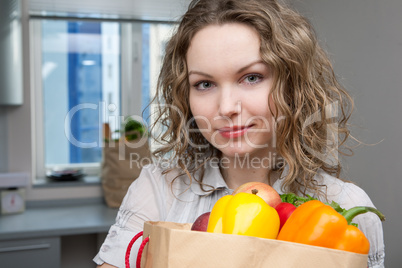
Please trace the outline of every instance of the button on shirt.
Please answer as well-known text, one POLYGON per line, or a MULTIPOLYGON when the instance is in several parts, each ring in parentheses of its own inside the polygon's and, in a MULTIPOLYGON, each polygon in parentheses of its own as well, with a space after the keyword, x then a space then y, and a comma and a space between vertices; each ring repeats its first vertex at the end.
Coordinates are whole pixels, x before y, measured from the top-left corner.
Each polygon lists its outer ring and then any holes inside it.
MULTIPOLYGON (((148 165, 143 168, 140 175, 129 188, 116 217, 116 223, 112 225, 104 242, 94 260, 99 265, 106 263, 119 267, 124 267, 125 253, 130 240, 139 232, 143 230, 144 221, 166 221, 182 223, 192 223, 200 215, 211 210, 218 199, 225 195, 231 194, 233 190, 228 188, 216 163, 210 162, 206 164, 203 182, 205 190, 217 189, 213 191, 204 191, 195 179, 190 180, 185 174, 174 180, 179 171, 174 170, 166 174, 162 174, 162 168, 155 165, 148 165)), ((326 192, 328 200, 338 202, 345 210, 355 206, 374 206, 367 194, 360 188, 354 184, 344 182, 321 171, 314 178, 321 184, 327 185, 326 192)), ((354 221, 370 240, 369 267, 378 268, 384 267, 384 248, 382 223, 374 213, 367 213, 357 216, 354 221)), ((132 248, 130 258, 132 263, 135 263, 136 255, 141 241, 137 241, 132 248)), ((283 194, 281 187, 284 179, 278 179, 272 186, 279 194, 283 194)))

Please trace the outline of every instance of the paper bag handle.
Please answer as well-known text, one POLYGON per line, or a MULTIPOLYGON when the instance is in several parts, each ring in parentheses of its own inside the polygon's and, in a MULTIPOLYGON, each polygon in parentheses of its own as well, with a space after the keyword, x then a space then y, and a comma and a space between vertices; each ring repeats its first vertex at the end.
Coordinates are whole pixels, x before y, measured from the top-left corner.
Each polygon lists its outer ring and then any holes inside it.
MULTIPOLYGON (((126 268, 130 268, 130 261, 129 261, 131 249, 136 240, 143 235, 143 231, 141 231, 133 237, 128 246, 126 251, 125 260, 125 266, 126 268)), ((136 268, 140 268, 142 255, 145 246, 149 241, 149 237, 146 237, 142 242, 139 249, 137 256, 136 264, 136 268)))

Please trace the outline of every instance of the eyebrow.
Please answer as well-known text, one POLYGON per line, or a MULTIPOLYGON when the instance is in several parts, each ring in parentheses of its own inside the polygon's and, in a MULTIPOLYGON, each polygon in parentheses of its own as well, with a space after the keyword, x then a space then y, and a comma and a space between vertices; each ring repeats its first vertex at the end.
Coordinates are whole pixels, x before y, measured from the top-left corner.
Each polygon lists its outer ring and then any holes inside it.
MULTIPOLYGON (((241 68, 236 72, 239 73, 240 73, 254 65, 259 64, 261 63, 265 65, 265 64, 262 60, 258 60, 253 62, 241 68)), ((199 71, 193 70, 189 72, 188 75, 189 77, 192 74, 196 74, 204 76, 209 78, 213 78, 213 76, 212 75, 199 71)))
POLYGON ((196 74, 208 77, 208 78, 212 78, 214 77, 206 73, 198 71, 190 71, 188 74, 189 77, 191 74, 196 74))
POLYGON ((249 64, 241 68, 236 72, 239 73, 240 73, 254 65, 259 64, 260 64, 260 63, 265 65, 265 64, 262 60, 259 60, 252 62, 249 64))

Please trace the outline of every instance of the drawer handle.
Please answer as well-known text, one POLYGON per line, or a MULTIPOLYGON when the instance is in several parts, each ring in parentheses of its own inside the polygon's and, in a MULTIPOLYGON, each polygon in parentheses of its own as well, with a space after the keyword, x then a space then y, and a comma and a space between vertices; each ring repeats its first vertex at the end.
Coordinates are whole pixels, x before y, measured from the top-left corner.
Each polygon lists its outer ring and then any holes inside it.
POLYGON ((20 246, 4 248, 0 248, 0 253, 7 252, 19 251, 30 250, 43 249, 47 249, 51 247, 51 245, 49 244, 37 244, 39 245, 34 245, 20 246))

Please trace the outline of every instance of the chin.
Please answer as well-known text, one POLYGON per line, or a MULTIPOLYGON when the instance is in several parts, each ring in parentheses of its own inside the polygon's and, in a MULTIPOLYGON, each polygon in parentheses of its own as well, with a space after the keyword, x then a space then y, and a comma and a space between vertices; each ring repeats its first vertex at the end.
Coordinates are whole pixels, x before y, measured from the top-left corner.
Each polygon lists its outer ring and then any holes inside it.
POLYGON ((222 157, 233 158, 238 158, 251 157, 253 154, 254 156, 254 151, 249 149, 250 148, 224 148, 220 150, 222 154, 222 157))
POLYGON ((246 157, 250 159, 250 162, 254 158, 260 158, 258 159, 269 157, 271 156, 271 152, 273 148, 267 145, 270 142, 265 140, 256 141, 258 140, 248 142, 242 139, 237 141, 217 140, 216 142, 212 143, 214 147, 218 149, 222 154, 222 158, 234 159, 242 159, 246 157))
POLYGON ((267 148, 256 149, 256 148, 245 147, 243 148, 224 148, 220 150, 222 154, 221 159, 228 159, 228 161, 234 161, 244 167, 262 167, 271 168, 275 161, 276 157, 276 152, 272 151, 267 148))

